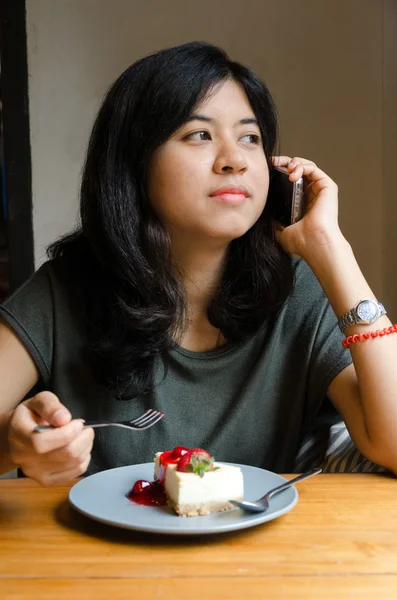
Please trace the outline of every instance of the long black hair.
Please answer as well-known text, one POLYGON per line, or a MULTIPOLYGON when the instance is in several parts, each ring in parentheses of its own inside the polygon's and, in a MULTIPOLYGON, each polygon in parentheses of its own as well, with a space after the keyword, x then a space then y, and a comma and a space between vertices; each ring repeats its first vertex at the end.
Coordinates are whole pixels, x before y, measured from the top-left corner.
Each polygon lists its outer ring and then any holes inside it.
MULTIPOLYGON (((74 231, 51 244, 47 249, 48 257, 63 264, 73 277, 84 304, 84 318, 90 358, 97 380, 113 390, 117 398, 126 399, 148 392, 153 386, 154 364, 173 344, 176 333, 184 330, 186 315, 186 297, 182 280, 171 261, 170 238, 148 200, 146 185, 149 164, 154 151, 183 125, 199 103, 223 80, 235 80, 244 89, 259 124, 270 174, 272 170, 270 159, 277 145, 277 115, 273 100, 265 84, 247 67, 230 60, 223 50, 204 42, 193 42, 160 51, 139 60, 127 69, 113 84, 106 95, 93 126, 82 176, 80 203, 81 224, 74 231)), ((256 331, 266 318, 283 304, 293 286, 292 262, 273 238, 272 221, 275 200, 270 195, 260 218, 243 236, 229 243, 228 258, 219 288, 208 308, 208 320, 221 331, 229 342, 241 341, 256 331)))

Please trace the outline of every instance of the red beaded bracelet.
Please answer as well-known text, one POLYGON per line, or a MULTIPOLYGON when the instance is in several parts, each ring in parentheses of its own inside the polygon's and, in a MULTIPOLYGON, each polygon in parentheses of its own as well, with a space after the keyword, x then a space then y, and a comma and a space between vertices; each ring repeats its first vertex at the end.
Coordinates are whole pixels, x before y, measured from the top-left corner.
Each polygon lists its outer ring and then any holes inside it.
POLYGON ((397 323, 391 326, 382 330, 377 330, 373 332, 363 333, 359 334, 351 335, 347 337, 342 341, 342 346, 347 349, 350 345, 359 341, 367 340, 371 338, 382 337, 385 335, 389 335, 397 332, 397 323))

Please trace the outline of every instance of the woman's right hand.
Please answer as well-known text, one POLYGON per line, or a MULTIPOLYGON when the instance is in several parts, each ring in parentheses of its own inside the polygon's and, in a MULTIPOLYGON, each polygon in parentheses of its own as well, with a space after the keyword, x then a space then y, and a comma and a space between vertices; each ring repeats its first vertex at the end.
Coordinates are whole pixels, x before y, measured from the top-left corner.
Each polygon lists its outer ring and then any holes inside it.
POLYGON ((23 402, 16 407, 10 421, 8 433, 8 440, 10 456, 13 462, 21 468, 24 474, 46 487, 68 482, 81 475, 87 470, 90 461, 95 431, 91 428, 83 428, 83 419, 73 419, 67 407, 63 406, 55 394, 45 391, 23 402), (38 424, 43 425, 48 424, 56 428, 40 433, 33 430, 38 424))

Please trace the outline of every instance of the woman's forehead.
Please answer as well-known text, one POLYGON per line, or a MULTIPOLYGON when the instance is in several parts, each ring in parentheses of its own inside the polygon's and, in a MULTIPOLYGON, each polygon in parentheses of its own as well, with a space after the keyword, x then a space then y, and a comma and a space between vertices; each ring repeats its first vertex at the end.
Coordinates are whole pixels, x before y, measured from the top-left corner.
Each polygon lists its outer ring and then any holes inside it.
POLYGON ((222 102, 226 99, 228 100, 227 105, 231 102, 237 103, 241 103, 249 107, 250 107, 249 101, 244 89, 239 83, 231 79, 227 79, 216 84, 212 89, 208 91, 204 98, 198 104, 196 108, 203 108, 215 106, 224 106, 222 102))
POLYGON ((236 121, 247 121, 250 119, 255 119, 255 116, 247 96, 241 85, 232 80, 227 80, 217 84, 205 97, 201 102, 197 104, 188 120, 190 121, 199 116, 199 120, 206 120, 215 122, 221 118, 229 118, 236 121))

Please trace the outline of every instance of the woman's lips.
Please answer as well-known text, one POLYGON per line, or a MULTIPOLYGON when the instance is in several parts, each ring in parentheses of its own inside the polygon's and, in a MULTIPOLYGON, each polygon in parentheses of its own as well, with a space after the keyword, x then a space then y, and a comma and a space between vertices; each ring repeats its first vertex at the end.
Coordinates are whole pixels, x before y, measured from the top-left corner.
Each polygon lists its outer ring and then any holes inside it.
POLYGON ((246 199, 245 195, 241 193, 223 193, 221 194, 217 194, 212 196, 215 200, 226 203, 231 204, 239 204, 243 203, 246 199))
POLYGON ((242 204, 249 195, 248 191, 245 187, 241 186, 226 186, 214 191, 210 196, 221 202, 232 204, 242 204))

